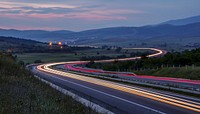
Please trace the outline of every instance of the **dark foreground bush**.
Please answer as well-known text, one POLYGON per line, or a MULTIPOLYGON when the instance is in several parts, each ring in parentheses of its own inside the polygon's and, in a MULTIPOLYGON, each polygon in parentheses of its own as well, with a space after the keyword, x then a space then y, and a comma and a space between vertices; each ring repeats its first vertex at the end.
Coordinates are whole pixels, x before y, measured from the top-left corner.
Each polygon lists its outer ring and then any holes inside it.
POLYGON ((55 90, 32 76, 30 72, 25 70, 24 68, 17 64, 15 62, 11 55, 0 54, 0 113, 6 114, 9 113, 20 113, 24 114, 33 113, 47 113, 56 114, 60 113, 67 114, 82 114, 95 113, 95 112, 81 104, 77 102, 73 99, 55 90))

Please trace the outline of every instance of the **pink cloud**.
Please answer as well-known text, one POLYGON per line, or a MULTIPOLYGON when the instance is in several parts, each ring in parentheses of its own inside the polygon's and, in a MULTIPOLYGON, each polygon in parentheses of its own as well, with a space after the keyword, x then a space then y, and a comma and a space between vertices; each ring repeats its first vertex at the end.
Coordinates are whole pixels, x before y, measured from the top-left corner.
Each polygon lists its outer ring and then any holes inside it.
POLYGON ((16 19, 27 19, 31 18, 42 19, 55 19, 60 18, 73 19, 77 19, 92 20, 123 20, 127 19, 126 17, 114 15, 113 16, 111 15, 103 15, 99 14, 87 13, 77 13, 61 14, 57 14, 49 13, 47 14, 1 14, 0 17, 4 17, 16 19))
POLYGON ((52 8, 56 7, 63 8, 78 8, 79 6, 64 4, 54 4, 56 3, 43 4, 29 3, 25 3, 19 2, 21 3, 15 2, 1 2, 0 0, 1 7, 8 8, 18 7, 22 7, 27 6, 25 7, 29 6, 27 7, 42 8, 52 8))
POLYGON ((119 9, 108 9, 110 10, 106 9, 102 9, 104 10, 95 10, 91 11, 91 13, 100 14, 108 15, 115 14, 136 14, 143 13, 143 11, 135 10, 119 9))
POLYGON ((113 16, 103 15, 95 14, 87 13, 89 14, 85 13, 87 14, 76 14, 66 15, 67 18, 74 18, 78 19, 93 20, 122 20, 126 19, 126 17, 120 16, 113 16))
POLYGON ((50 13, 48 14, 31 14, 27 15, 27 17, 36 18, 43 19, 47 19, 58 18, 62 18, 66 16, 62 14, 54 14, 50 13))
POLYGON ((51 30, 49 31, 56 30, 60 30, 63 28, 49 27, 40 27, 26 26, 0 26, 0 28, 5 29, 11 29, 24 30, 51 30))
POLYGON ((143 13, 142 11, 125 9, 108 9, 94 8, 90 9, 86 8, 82 8, 79 6, 63 4, 43 4, 25 3, 7 2, 0 2, 2 5, 3 3, 2 8, 7 8, 2 10, 7 10, 7 12, 5 11, 0 11, 1 14, 0 17, 4 17, 16 19, 29 19, 33 18, 38 19, 55 19, 59 18, 70 19, 77 19, 92 20, 96 21, 115 20, 125 20, 129 17, 128 16, 123 14, 128 14, 132 15, 134 14, 143 13), (43 10, 39 8, 51 8, 51 9, 56 11, 56 9, 54 8, 63 9, 61 8, 73 9, 73 11, 65 12, 60 13, 44 11, 46 13, 41 13, 39 12, 43 10), (26 9, 22 7, 26 6, 34 8, 35 9, 26 9), (8 11, 20 11, 17 13, 11 13, 8 11))

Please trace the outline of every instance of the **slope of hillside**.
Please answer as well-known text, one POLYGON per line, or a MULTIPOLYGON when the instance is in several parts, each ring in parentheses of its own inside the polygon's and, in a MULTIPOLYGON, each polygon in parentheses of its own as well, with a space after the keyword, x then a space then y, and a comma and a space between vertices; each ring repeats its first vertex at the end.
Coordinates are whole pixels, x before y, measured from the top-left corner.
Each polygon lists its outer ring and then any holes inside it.
POLYGON ((79 40, 77 41, 94 40, 99 41, 100 39, 105 40, 105 39, 109 40, 113 38, 117 39, 119 38, 123 38, 131 40, 138 39, 146 39, 156 37, 170 37, 174 36, 178 37, 189 36, 200 36, 200 21, 199 23, 195 23, 184 25, 178 26, 166 24, 162 25, 151 26, 133 27, 117 27, 109 28, 97 29, 89 30, 78 32, 57 31, 53 31, 49 32, 45 31, 28 31, 8 30, 0 30, 0 35, 3 36, 12 36, 25 38, 24 37, 31 39, 35 39, 40 41, 44 41, 57 40, 57 41, 61 40, 65 41, 70 40, 79 40))
POLYGON ((170 20, 162 23, 160 24, 165 24, 178 25, 184 25, 194 23, 200 22, 200 15, 196 16, 195 16, 182 19, 170 20))
POLYGON ((60 40, 58 39, 62 36, 66 36, 68 33, 72 33, 72 31, 63 30, 57 31, 52 31, 36 30, 20 30, 10 29, 8 30, 4 29, 0 29, 0 36, 4 36, 17 37, 29 39, 40 41, 45 41, 56 40, 60 40))
MULTIPOLYGON (((83 44, 102 43, 109 43, 121 42, 119 43, 128 42, 145 42, 145 40, 152 40, 155 38, 173 38, 178 39, 188 37, 199 37, 200 35, 200 23, 195 23, 186 25, 179 26, 169 25, 169 24, 153 26, 133 27, 123 27, 111 28, 92 30, 84 31, 77 33, 72 33, 77 35, 75 36, 78 37, 79 35, 79 39, 76 42, 79 44, 83 44)), ((162 41, 165 42, 165 40, 162 41)))
POLYGON ((28 49, 32 49, 36 46, 39 45, 43 45, 43 43, 36 41, 24 39, 9 37, 0 36, 0 51, 10 51, 8 50, 12 51, 11 50, 15 52, 16 51, 24 50, 28 49))
MULTIPOLYGON (((8 36, 24 38, 40 41, 44 42, 55 41, 62 41, 72 45, 76 44, 91 45, 89 44, 98 45, 113 45, 124 44, 126 45, 132 43, 136 44, 146 42, 147 39, 149 42, 157 40, 162 39, 162 42, 168 42, 170 39, 175 41, 180 40, 184 40, 184 38, 189 38, 194 37, 198 39, 199 36, 200 38, 200 22, 195 22, 197 23, 193 23, 184 25, 179 25, 163 24, 147 26, 135 27, 115 27, 109 28, 95 29, 77 32, 66 31, 64 30, 56 31, 52 31, 30 30, 21 31, 17 30, 8 30, 0 29, 0 36, 8 36)), ((199 40, 198 40, 193 43, 198 43, 199 40)), ((187 44, 191 42, 187 42, 186 44, 187 44)), ((189 19, 187 20, 191 20, 193 19, 189 19)))
POLYGON ((59 92, 52 88, 48 85, 35 78, 34 77, 33 75, 22 66, 16 63, 15 59, 12 55, 0 53, 0 113, 3 114, 12 114, 19 113, 23 114, 38 113, 53 113, 57 114, 61 113, 68 114, 81 114, 79 113, 86 114, 95 114, 96 112, 90 109, 79 103, 70 97, 63 94, 59 92))

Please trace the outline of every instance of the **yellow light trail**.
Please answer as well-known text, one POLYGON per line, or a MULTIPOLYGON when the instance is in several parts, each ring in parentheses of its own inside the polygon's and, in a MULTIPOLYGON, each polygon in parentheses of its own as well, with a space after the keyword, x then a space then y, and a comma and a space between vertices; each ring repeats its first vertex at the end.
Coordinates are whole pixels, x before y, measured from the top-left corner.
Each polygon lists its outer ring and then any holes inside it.
MULTIPOLYGON (((125 92, 128 93, 140 96, 151 99, 161 102, 176 106, 191 110, 198 112, 200 112, 200 103, 172 96, 168 95, 160 94, 162 93, 154 92, 150 91, 132 87, 133 86, 129 86, 113 82, 89 77, 79 75, 65 72, 56 70, 49 68, 52 66, 61 64, 87 62, 89 61, 74 61, 72 62, 67 62, 51 63, 37 66, 37 69, 41 71, 58 75, 75 79, 102 86, 125 92)), ((126 49, 148 49, 152 50, 157 51, 157 53, 149 55, 148 56, 148 57, 152 57, 160 55, 164 53, 163 51, 155 48, 123 48, 126 49)), ((129 58, 117 59, 120 61, 129 60, 140 59, 140 57, 132 57, 134 58, 129 58)), ((115 60, 113 59, 109 60, 100 60, 95 62, 110 62, 115 60)))
POLYGON ((53 63, 51 64, 41 65, 37 67, 38 70, 54 74, 71 78, 87 82, 106 87, 121 91, 126 92, 132 94, 133 94, 147 98, 148 98, 165 103, 180 107, 191 110, 195 111, 200 112, 200 105, 197 105, 199 104, 194 102, 192 103, 187 100, 183 100, 179 98, 162 96, 163 95, 158 95, 155 93, 148 92, 136 89, 129 87, 126 86, 128 85, 124 85, 112 82, 94 78, 82 76, 81 75, 73 74, 61 71, 59 71, 49 68, 50 66, 55 65, 60 63, 53 63))

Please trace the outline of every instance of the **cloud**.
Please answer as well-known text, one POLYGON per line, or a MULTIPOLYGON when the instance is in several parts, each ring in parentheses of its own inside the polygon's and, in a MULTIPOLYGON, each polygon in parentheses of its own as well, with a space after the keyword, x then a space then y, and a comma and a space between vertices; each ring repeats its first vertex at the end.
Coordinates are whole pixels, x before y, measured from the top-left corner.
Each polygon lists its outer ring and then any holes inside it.
POLYGON ((9 28, 20 30, 51 30, 49 31, 54 30, 60 30, 60 28, 52 27, 40 27, 26 26, 17 26, 12 25, 8 26, 0 26, 0 28, 7 29, 11 29, 9 28))
POLYGON ((26 7, 40 8, 57 8, 55 7, 64 8, 76 8, 78 7, 74 5, 60 4, 54 4, 56 3, 52 4, 53 3, 49 4, 45 4, 39 3, 41 4, 31 3, 25 3, 19 2, 21 3, 15 2, 0 2, 2 8, 3 7, 8 8, 19 7, 28 6, 26 7))
POLYGON ((71 19, 76 19, 95 20, 123 20, 128 18, 123 14, 133 14, 142 13, 142 12, 137 10, 119 9, 113 9, 105 8, 101 5, 90 5, 80 6, 76 5, 58 4, 50 4, 52 3, 46 4, 24 3, 8 2, 7 2, 0 2, 1 5, 2 3, 2 6, 0 6, 0 10, 1 16, 20 19, 20 18, 24 19, 29 18, 48 19, 62 18, 71 19))

